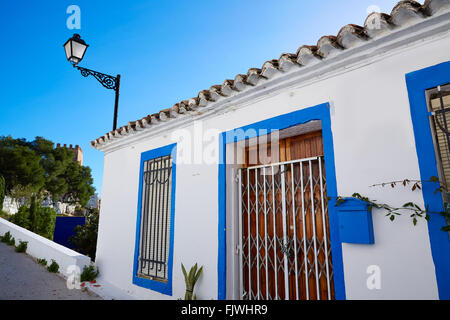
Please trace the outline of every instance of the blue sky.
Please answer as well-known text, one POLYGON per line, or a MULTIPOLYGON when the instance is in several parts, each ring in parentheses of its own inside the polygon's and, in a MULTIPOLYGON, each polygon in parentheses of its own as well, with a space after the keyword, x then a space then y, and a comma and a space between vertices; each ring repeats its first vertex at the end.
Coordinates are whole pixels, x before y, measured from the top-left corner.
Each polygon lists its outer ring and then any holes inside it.
POLYGON ((302 44, 315 44, 322 35, 336 35, 341 27, 350 23, 363 24, 369 6, 376 5, 389 14, 397 0, 322 0, 318 1, 268 0, 189 1, 175 0, 154 1, 144 0, 112 1, 96 0, 52 1, 48 0, 4 1, 0 3, 1 68, 0 87, 0 134, 32 139, 36 136, 42 136, 55 142, 81 145, 84 156, 84 164, 91 167, 97 192, 101 193, 103 166, 103 153, 90 147, 90 141, 112 130, 114 92, 103 88, 94 78, 84 78, 67 62, 62 45, 74 33, 80 33, 83 39, 90 45, 81 66, 113 75, 122 74, 118 126, 171 106, 176 102, 196 96, 199 91, 221 83, 228 78, 233 79, 237 73, 245 73, 251 67, 261 67, 265 61, 279 57, 282 52, 295 52, 302 44), (74 4, 81 8, 81 30, 70 30, 66 27, 67 7, 74 4))

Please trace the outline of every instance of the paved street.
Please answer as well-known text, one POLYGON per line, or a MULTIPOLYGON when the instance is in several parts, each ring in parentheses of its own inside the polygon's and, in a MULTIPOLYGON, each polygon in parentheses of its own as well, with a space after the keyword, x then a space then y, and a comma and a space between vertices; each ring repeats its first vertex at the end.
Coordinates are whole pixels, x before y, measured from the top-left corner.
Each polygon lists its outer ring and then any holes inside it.
POLYGON ((32 299, 45 300, 101 300, 101 298, 92 292, 79 290, 68 290, 66 284, 66 280, 59 275, 48 272, 46 268, 40 265, 31 257, 25 254, 15 252, 13 247, 0 242, 0 300, 28 300, 32 299))

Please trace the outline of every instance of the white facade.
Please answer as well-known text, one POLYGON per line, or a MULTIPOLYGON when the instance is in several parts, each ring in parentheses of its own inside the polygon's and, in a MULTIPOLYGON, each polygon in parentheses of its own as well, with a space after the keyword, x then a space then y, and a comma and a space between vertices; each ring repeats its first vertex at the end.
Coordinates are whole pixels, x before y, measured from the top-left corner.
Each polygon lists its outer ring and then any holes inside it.
MULTIPOLYGON (((110 142, 97 148, 105 151, 101 210, 96 262, 99 267, 101 278, 138 299, 175 299, 184 297, 185 285, 180 265, 190 266, 197 262, 205 268, 196 289, 198 299, 218 299, 218 229, 219 183, 217 163, 207 164, 177 164, 174 232, 173 291, 172 297, 132 284, 138 203, 140 164, 141 153, 177 142, 172 139, 175 130, 185 129, 193 135, 201 124, 204 132, 211 128, 219 133, 292 112, 329 102, 338 195, 350 196, 355 192, 398 206, 410 201, 424 205, 421 192, 412 193, 404 189, 370 188, 372 184, 408 178, 420 180, 420 174, 405 75, 450 60, 450 15, 448 7, 440 14, 422 21, 405 19, 406 27, 337 54, 303 70, 280 73, 260 85, 212 105, 202 115, 192 116, 188 115, 110 142)), ((346 299, 439 299, 438 286, 427 224, 423 219, 414 227, 409 217, 404 215, 391 222, 381 210, 373 210, 375 244, 369 245, 341 243, 346 299), (378 266, 381 271, 381 289, 367 288, 368 266, 378 266)), ((237 257, 234 252, 232 220, 235 206, 227 204, 227 287, 226 298, 237 299, 237 257)), ((218 135, 204 142, 203 149, 219 144, 218 135)), ((233 190, 232 175, 227 172, 227 191, 233 190)))

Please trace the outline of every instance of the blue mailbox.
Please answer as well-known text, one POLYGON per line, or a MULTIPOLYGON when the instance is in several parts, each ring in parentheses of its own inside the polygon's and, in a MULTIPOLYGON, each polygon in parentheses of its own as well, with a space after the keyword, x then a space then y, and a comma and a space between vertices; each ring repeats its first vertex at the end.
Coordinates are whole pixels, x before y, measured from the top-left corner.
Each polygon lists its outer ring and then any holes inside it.
POLYGON ((339 229, 340 240, 346 243, 369 244, 374 244, 374 236, 373 229, 372 214, 367 203, 355 198, 347 198, 343 203, 337 206, 338 213, 339 229))

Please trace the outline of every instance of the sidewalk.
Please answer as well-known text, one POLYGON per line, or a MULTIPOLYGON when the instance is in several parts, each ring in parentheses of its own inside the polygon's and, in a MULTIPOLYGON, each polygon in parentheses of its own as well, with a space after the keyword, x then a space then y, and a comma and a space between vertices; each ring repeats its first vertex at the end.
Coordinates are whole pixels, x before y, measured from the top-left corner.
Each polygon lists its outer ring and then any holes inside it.
POLYGON ((0 243, 0 300, 96 300, 102 300, 99 296, 92 292, 73 289, 69 290, 66 285, 66 280, 60 275, 48 272, 46 267, 40 265, 31 257, 23 253, 16 253, 13 246, 8 246, 4 243, 0 243))

